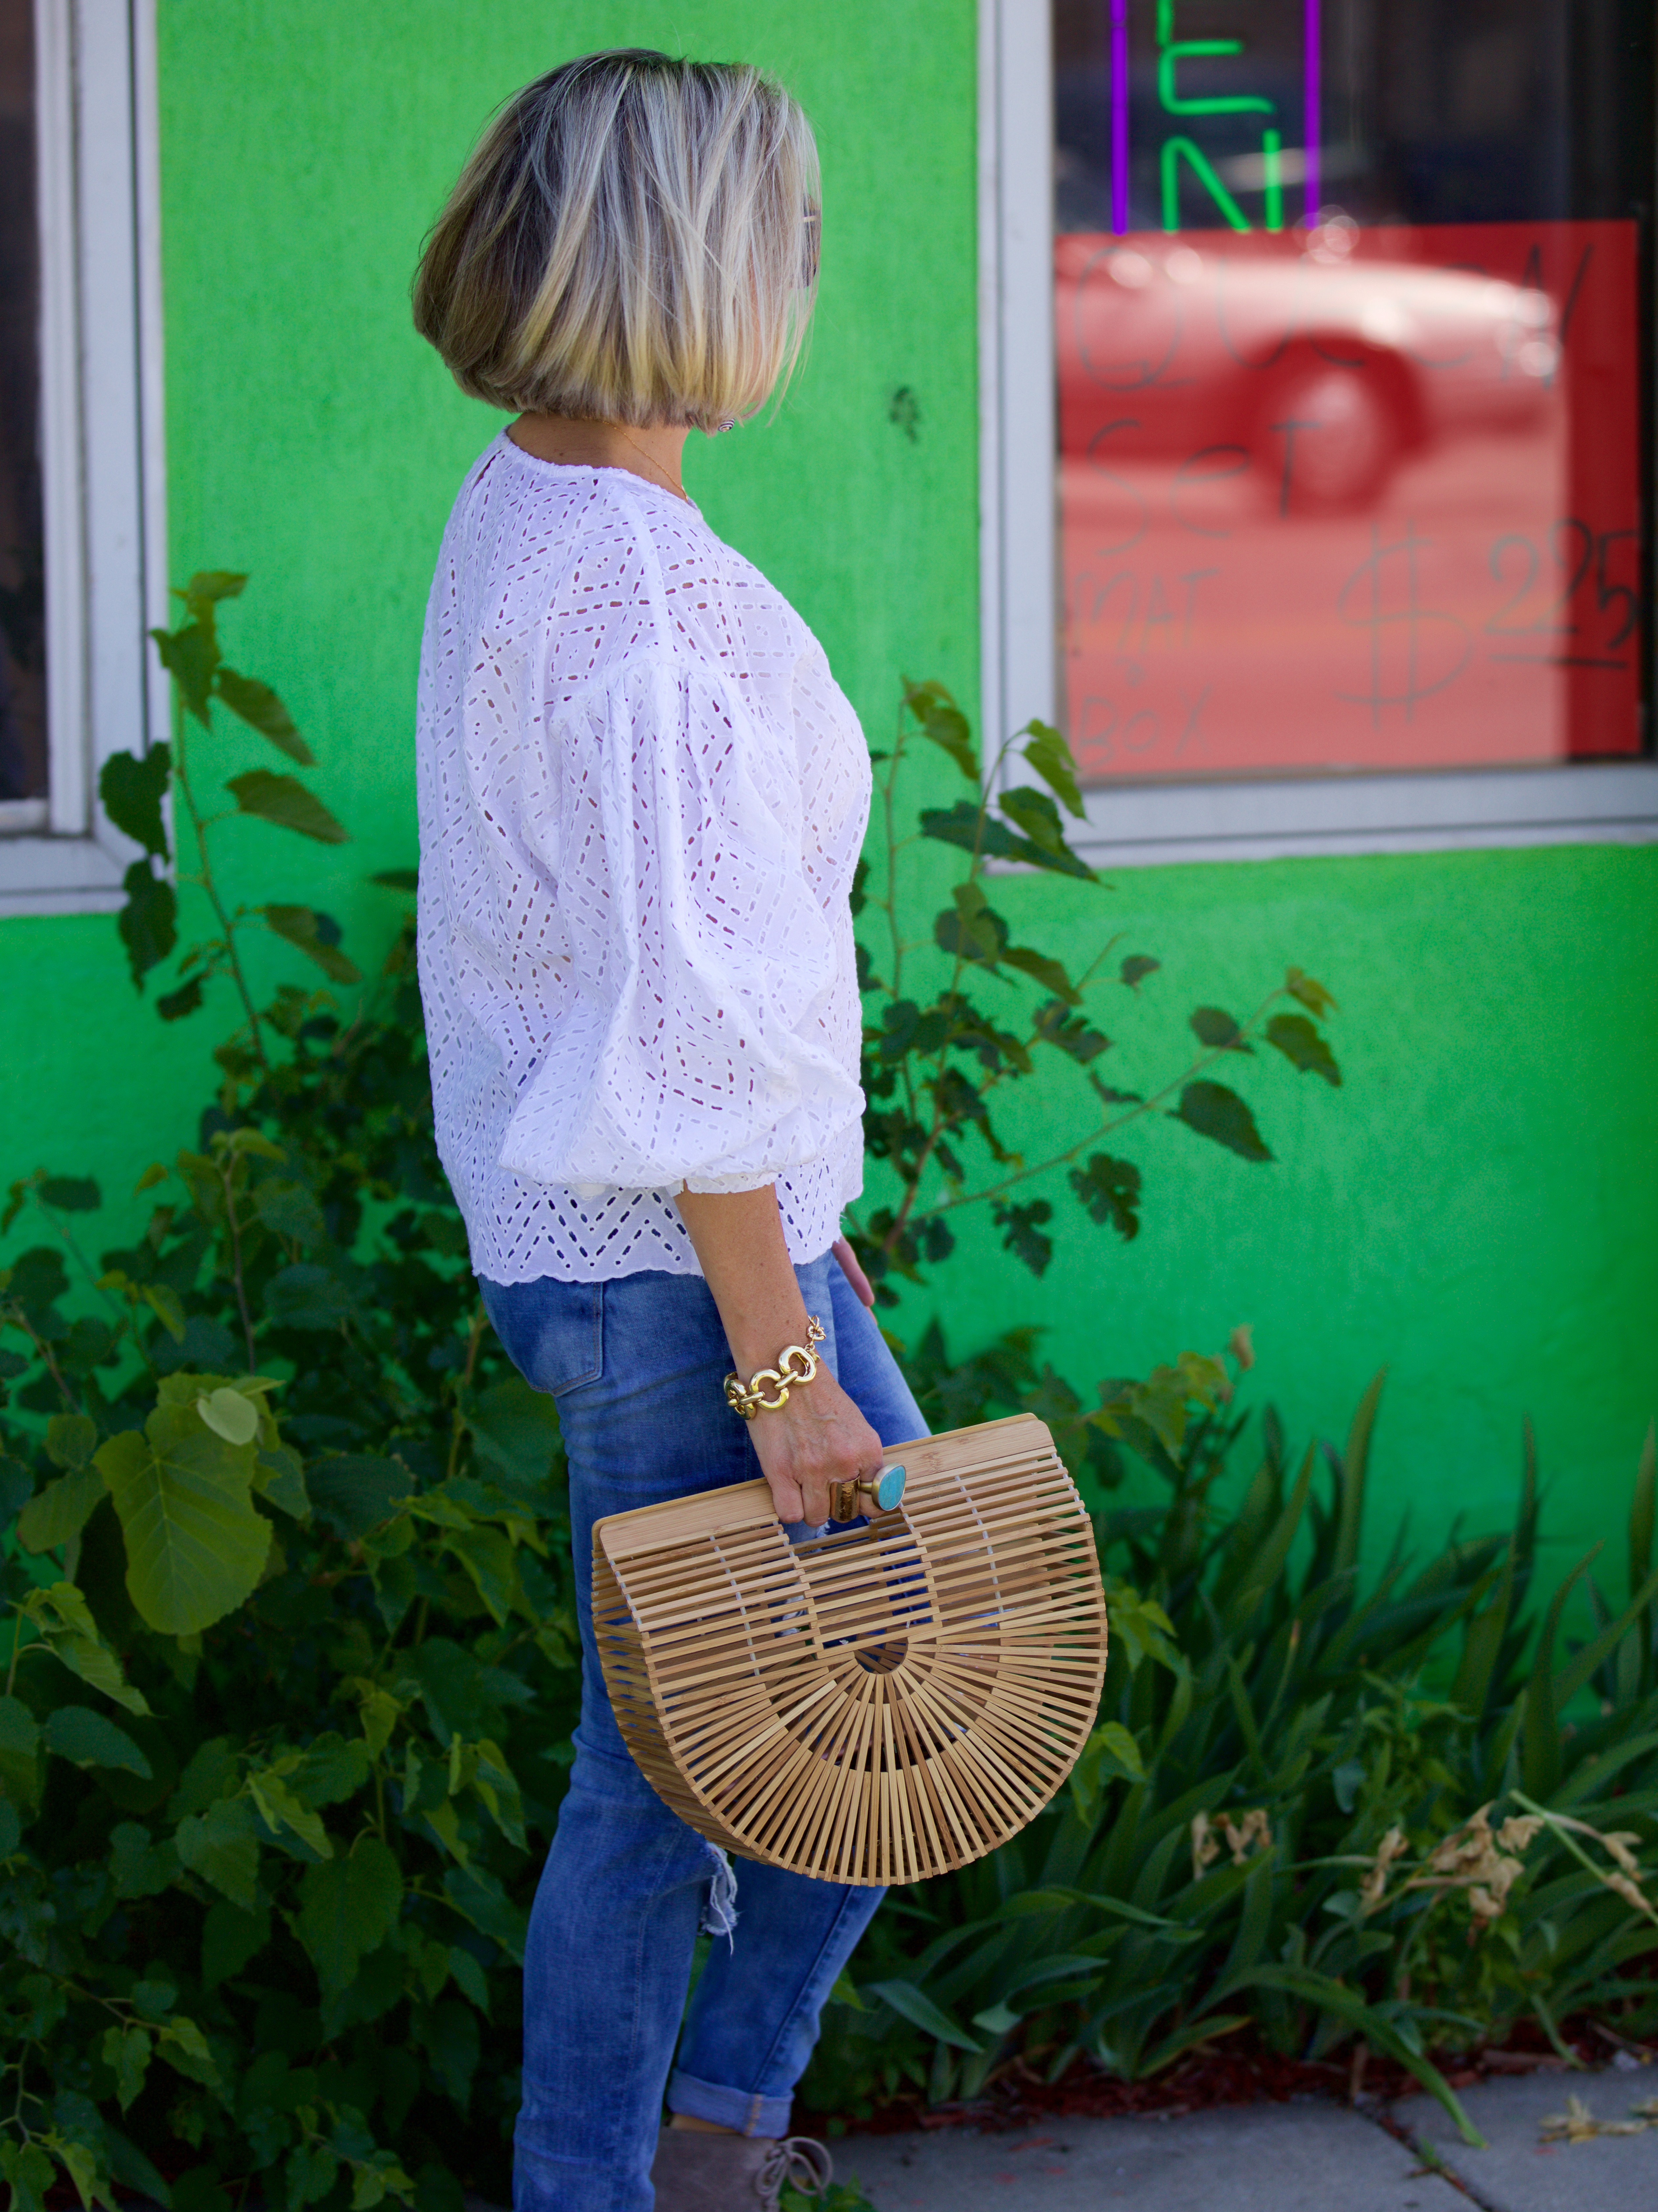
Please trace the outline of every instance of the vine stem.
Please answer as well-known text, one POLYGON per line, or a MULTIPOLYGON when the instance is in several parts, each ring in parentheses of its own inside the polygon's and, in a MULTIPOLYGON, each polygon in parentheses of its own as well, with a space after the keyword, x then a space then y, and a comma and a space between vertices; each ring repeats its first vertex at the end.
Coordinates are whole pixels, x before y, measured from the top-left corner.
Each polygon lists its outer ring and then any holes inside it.
POLYGON ((268 1079, 271 1072, 264 1046, 262 1024, 252 999, 235 942, 234 924, 225 908, 216 885, 206 831, 222 817, 204 817, 197 806, 189 777, 185 746, 185 711, 176 681, 173 687, 174 775, 191 823, 200 860, 200 872, 193 878, 209 900, 222 932, 233 979, 244 1006, 253 1053, 264 1076, 268 1079))
MULTIPOLYGON (((1156 1109, 1161 1103, 1203 1070, 1236 1049, 1236 1042, 1206 1050, 1161 1088, 1114 1119, 1107 1119, 1067 1149, 975 1192, 963 1193, 922 1210, 912 1218, 925 1220, 964 1206, 996 1199, 1010 1189, 1075 1159, 1089 1145, 1096 1143, 1156 1109)), ((1238 1039, 1250 1036, 1270 1006, 1286 994, 1281 985, 1270 992, 1237 1030, 1238 1039)))
POLYGON ((221 1172, 232 1243, 233 1278, 238 1308, 243 1327, 249 1376, 256 1374, 258 1366, 251 1316, 246 1294, 240 1226, 235 1209, 233 1184, 234 1159, 228 1159, 221 1172))
POLYGON ((38 1335, 20 1307, 14 1304, 7 1309, 4 1318, 9 1319, 27 1336, 36 1353, 44 1362, 65 1403, 72 1413, 80 1413, 83 1408, 70 1389, 48 1344, 38 1335))
POLYGON ((452 1423, 451 1444, 446 1472, 446 1480, 452 1480, 458 1470, 459 1455, 465 1430, 465 1424, 461 1402, 461 1394, 470 1388, 474 1377, 483 1333, 488 1324, 487 1310, 480 1299, 473 1316, 469 1334, 467 1354, 461 1377, 456 1387, 456 1404, 452 1423))

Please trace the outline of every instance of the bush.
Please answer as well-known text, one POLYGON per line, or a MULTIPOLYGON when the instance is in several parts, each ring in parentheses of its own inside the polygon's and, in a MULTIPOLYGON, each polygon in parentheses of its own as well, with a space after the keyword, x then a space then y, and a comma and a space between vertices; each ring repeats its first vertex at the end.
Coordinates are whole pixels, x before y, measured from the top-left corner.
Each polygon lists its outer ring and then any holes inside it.
MULTIPOLYGON (((87 1254, 96 1183, 39 1171, 16 1182, 0 1228, 46 1227, 0 1276, 0 2006, 6 2077, 0 2160, 17 2212, 68 2180, 86 2205, 137 2190, 185 2212, 227 2212, 246 2197, 363 2212, 388 2196, 434 2212, 507 2193, 525 1919, 562 1790, 579 1689, 561 1455, 551 1407, 513 1374, 475 1297, 460 1224, 437 1164, 408 928, 349 1017, 326 992, 288 986, 256 1007, 240 952, 248 928, 272 933, 341 988, 361 981, 328 915, 293 903, 229 908, 213 872, 222 817, 197 805, 185 738, 219 703, 301 767, 310 756, 273 692, 223 664, 216 613, 242 578, 194 578, 180 628, 159 640, 179 696, 173 745, 106 768, 105 803, 143 847, 118 926, 138 987, 178 948, 167 797, 196 839, 180 876, 211 915, 157 1007, 179 1020, 228 982, 241 1011, 192 1144, 138 1179, 156 1203, 134 1245, 87 1254)), ((1293 1477, 1275 1426, 1241 1506, 1224 1508, 1223 1472, 1242 1433, 1224 1364, 1197 1356, 1081 1398, 1018 1332, 959 1365, 932 1330, 911 1363, 937 1426, 1027 1406, 1045 1419, 1098 1509, 1114 1627, 1105 1705, 1066 1801, 995 1856, 891 1905, 831 2009, 808 2094, 847 2112, 909 2087, 938 2099, 971 2094, 1017 2055, 1058 2073, 1078 2057, 1132 2075, 1249 2016, 1287 2049, 1361 2033, 1446 2091, 1426 2050, 1614 1998, 1650 2018, 1655 1985, 1635 1970, 1654 1945, 1642 1864, 1658 1802, 1650 1454, 1631 1521, 1631 1599, 1581 1650, 1559 1656, 1564 1585, 1533 1632, 1534 1482, 1510 1539, 1454 1543, 1414 1578, 1398 1555, 1367 1595, 1357 1586, 1370 1401, 1321 1498, 1311 1454, 1293 1477), (1128 1452, 1163 1477, 1166 1504, 1108 1511, 1128 1452)), ((1052 803, 1029 792, 938 817, 924 834, 972 848, 970 872, 934 934, 949 980, 925 1010, 890 988, 873 1036, 877 1135, 904 1194, 864 1239, 876 1272, 909 1273, 944 1249, 944 1214, 976 1198, 957 1173, 966 1139, 994 1146, 986 1096, 1050 1047, 1108 1108, 1076 984, 1013 947, 978 883, 986 852, 1073 872, 1052 803), (980 1019, 962 981, 1011 968, 1048 992, 1024 1043, 980 1019)), ((336 843, 345 833, 295 776, 254 769, 231 780, 236 814, 336 843)), ((1210 1007, 1191 1022, 1206 1056, 1263 1036, 1294 1066, 1334 1078, 1323 1041, 1299 1014, 1237 1024, 1210 1007)), ((1134 1107, 1200 1083, 1177 1116, 1221 1143, 1255 1125, 1241 1099, 1190 1071, 1134 1107)), ((938 687, 912 689, 905 712, 964 768, 965 729, 938 687)), ((1090 1160, 1072 1195, 1103 1221, 1123 1164, 1090 1160)), ((1065 797, 1063 749, 1034 728, 1024 758, 1065 797)), ((1043 1259, 1032 1200, 1001 1224, 1028 1261, 1043 1259)), ((1327 995, 1293 970, 1283 989, 1316 1013, 1327 995)))
POLYGON ((36 2208, 60 2165, 87 2198, 118 2184, 193 2212, 222 2212, 251 2180, 288 2203, 371 2206, 386 2195, 457 2210, 466 2187, 504 2201, 514 2109, 523 1926, 568 1764, 579 1683, 558 1443, 550 1404, 518 1381, 484 1324, 430 1141, 417 1012, 405 940, 392 960, 379 1009, 351 1024, 294 994, 275 1010, 288 1054, 233 1114, 222 1095, 172 1170, 149 1171, 160 1200, 139 1243, 82 1264, 82 1238, 100 1200, 91 1182, 35 1176, 12 1194, 53 1231, 2 1276, 13 1405, 0 1420, 8 1673, 0 1707, 0 2005, 11 2089, 0 2158, 17 2207, 36 2208), (93 1310, 69 1318, 67 1261, 96 1286, 93 1310))
MULTIPOLYGON (((1430 2052, 1503 2042, 1519 2020, 1534 2016, 1563 2051, 1558 2021, 1568 2012, 1617 2006, 1626 2035, 1658 2027, 1658 1916, 1649 1893, 1658 1832, 1658 1574, 1651 1571, 1655 1471, 1650 1436, 1637 1478, 1630 1523, 1627 1603, 1615 1609, 1593 1576, 1594 1552, 1552 1592, 1540 1624, 1526 1612, 1535 1566, 1539 1500, 1529 1452, 1515 1527, 1507 1535, 1452 1540, 1414 1569, 1400 1538, 1372 1586, 1363 1586, 1359 1548, 1379 1377, 1357 1412, 1345 1450, 1311 1450, 1294 1463, 1269 1413, 1258 1471, 1230 1507, 1222 1478, 1247 1432, 1242 1417, 1222 1408, 1201 1416, 1179 1460, 1142 1428, 1136 1443, 1169 1485, 1166 1504, 1096 1512, 1113 1636, 1101 1721, 1061 1799, 994 1856, 893 1899, 865 1940, 855 1984, 843 1983, 803 2093, 818 2109, 856 2112, 906 2090, 934 2101, 972 2096, 1017 2060, 1057 2078, 1080 2058, 1129 2080, 1158 2072, 1193 2045, 1254 2021, 1275 2049, 1317 2057, 1356 2034, 1406 2068, 1462 2119, 1430 2052), (1564 1609, 1582 1581, 1598 1629, 1579 1649, 1562 1649, 1564 1609)), ((952 1371, 934 1338, 932 1396, 957 1418, 981 1418, 1052 1392, 1023 1344, 952 1371)))

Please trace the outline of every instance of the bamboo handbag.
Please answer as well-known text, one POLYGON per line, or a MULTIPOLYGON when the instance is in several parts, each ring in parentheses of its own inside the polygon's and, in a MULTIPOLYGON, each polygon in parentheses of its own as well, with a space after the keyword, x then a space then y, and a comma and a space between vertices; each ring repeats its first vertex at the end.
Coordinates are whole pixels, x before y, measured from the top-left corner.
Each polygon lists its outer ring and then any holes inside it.
POLYGON ((753 1480, 605 1518, 593 1530, 593 1615, 605 1681, 618 1725, 643 1772, 671 1809, 708 1840, 742 1856, 849 1885, 906 1882, 944 1873, 988 1852, 1032 1820, 1064 1782, 1092 1728, 1105 1670, 1108 1627, 1097 1556, 1087 1515, 1045 1425, 1026 1414, 898 1446, 888 1486, 902 1498, 862 1526, 792 1544, 777 1520, 766 1483, 753 1480))

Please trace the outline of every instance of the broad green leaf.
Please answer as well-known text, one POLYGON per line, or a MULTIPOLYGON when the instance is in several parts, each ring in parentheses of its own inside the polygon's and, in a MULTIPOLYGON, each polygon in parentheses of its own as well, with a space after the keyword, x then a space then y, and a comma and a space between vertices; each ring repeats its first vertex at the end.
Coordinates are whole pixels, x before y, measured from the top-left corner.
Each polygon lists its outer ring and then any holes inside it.
MULTIPOLYGON (((1065 1053, 1079 1066, 1086 1068, 1104 1052, 1111 1048, 1112 1040, 1080 1015, 1070 1013, 1066 1000, 1059 998, 1045 1002, 1037 1011, 1033 1024, 1036 1039, 1065 1053)), ((1127 1095, 1111 1091, 1098 1085, 1097 1079, 1090 1079, 1105 1102, 1127 1095)))
POLYGON ((303 1474, 303 1464, 298 1454, 284 1444, 261 1449, 256 1458, 253 1482, 255 1492, 294 1519, 303 1521, 308 1519, 312 1507, 303 1474))
POLYGON ((948 955, 991 967, 996 966, 1008 942, 1009 932, 1005 921, 991 908, 978 880, 970 878, 952 887, 953 908, 940 913, 934 922, 934 940, 948 955))
POLYGON ((893 1979, 865 1985, 865 1995, 877 1996, 914 2025, 954 2048, 975 2052, 982 2048, 920 1989, 907 1980, 893 1979))
POLYGON ((361 981, 361 969, 322 931, 325 918, 307 906, 270 903, 263 908, 267 925, 273 933, 304 952, 331 980, 346 986, 361 981))
POLYGON ((177 901, 172 884, 154 876, 148 859, 133 862, 126 870, 123 880, 127 901, 117 915, 117 929, 124 943, 135 985, 142 989, 143 976, 171 954, 177 942, 177 901))
POLYGON ((347 842, 349 834, 313 793, 293 777, 257 769, 229 780, 228 785, 242 811, 330 845, 347 842))
POLYGON ((281 700, 270 686, 221 665, 216 672, 216 688, 218 696, 234 714, 258 732, 300 766, 315 766, 314 756, 295 727, 281 700))
POLYGON ((1334 1088, 1341 1086, 1341 1073, 1326 1040, 1304 1015, 1278 1014, 1268 1022, 1265 1034, 1269 1043, 1288 1058, 1299 1073, 1313 1072, 1334 1088))
POLYGON ((313 1961, 325 1990, 343 1990, 354 1978, 361 1956, 377 1948, 396 1926, 403 1899, 403 1877, 392 1854, 375 1837, 361 1837, 350 1853, 307 1869, 302 1880, 296 1931, 313 1961))
POLYGON ((1169 1117, 1180 1120, 1196 1133, 1253 1162, 1269 1162, 1274 1158, 1260 1137, 1248 1105, 1230 1089, 1213 1081, 1201 1079, 1185 1085, 1179 1107, 1169 1117))
POLYGON ((560 1443, 555 1402, 545 1393, 536 1391, 514 1373, 477 1395, 465 1416, 474 1448, 489 1474, 504 1480, 507 1486, 545 1508, 560 1443))
POLYGON ((44 1723, 43 1738, 48 1750, 79 1766, 124 1769, 148 1780, 153 1772, 148 1759, 126 1733, 100 1714, 85 1706, 71 1705, 57 1708, 44 1723))
POLYGON ((1074 1006, 1079 1003, 1079 997, 1062 963, 1027 947, 1015 946, 1007 949, 1004 955, 1005 963, 1031 977, 1066 1005, 1074 1006))
POLYGON ((174 681, 185 709, 204 728, 211 727, 209 707, 212 675, 220 657, 210 611, 173 631, 152 629, 150 633, 163 664, 174 681))
POLYGON ((183 589, 173 594, 184 599, 187 610, 195 619, 210 618, 213 610, 224 600, 240 597, 249 579, 246 572, 212 571, 195 572, 183 589))
POLYGON ((92 2212, 94 2203, 101 2203, 113 2209, 115 2202, 99 2177, 99 2160, 94 2151, 82 2142, 65 2138, 55 2129, 44 2139, 70 2175, 84 2212, 92 2212))
POLYGON ((270 1553, 270 1529, 251 1504, 254 1447, 233 1445, 207 1427, 193 1407, 162 1405, 149 1416, 143 1436, 128 1431, 106 1442, 94 1460, 113 1498, 127 1542, 127 1591, 149 1626, 173 1635, 196 1634, 241 1604, 258 1585, 270 1553))
POLYGON ((0 1527, 14 1522, 27 1504, 33 1492, 33 1476, 29 1469, 16 1460, 0 1455, 0 1527))
POLYGON ((416 893, 418 887, 418 870, 414 867, 391 869, 376 872, 368 879, 377 885, 410 894, 416 893))
POLYGON ((522 1964, 528 1925, 528 1915, 510 1902, 497 1879, 481 1868, 456 1866, 446 1869, 443 1877, 443 1889, 452 1905, 481 1933, 500 1944, 517 1963, 522 1964))
POLYGON ((1024 1264, 1033 1274, 1041 1277, 1053 1257, 1053 1240, 1043 1232, 1042 1225, 1053 1218, 1052 1203, 1042 1199, 1024 1203, 999 1202, 993 1206, 993 1220, 1002 1233, 1003 1247, 1024 1264))
POLYGON ((941 684, 936 682, 905 686, 903 701, 927 738, 950 756, 969 781, 976 784, 980 778, 979 758, 966 718, 957 707, 950 693, 941 684))
POLYGON ((202 1979, 210 1989, 240 1973, 252 1958, 257 1955, 270 1941, 272 1923, 269 1908, 249 1910, 221 1899, 209 1908, 203 1923, 202 1952, 202 1979))
POLYGON ((174 1833, 174 1844, 182 1864, 210 1883, 244 1911, 252 1912, 256 1906, 259 1849, 258 1827, 253 1808, 244 1796, 212 1802, 203 1813, 188 1814, 179 1821, 174 1833))
POLYGON ((446 1539, 449 1550, 459 1559, 498 1625, 503 1625, 514 1607, 522 1606, 523 1599, 513 1543, 500 1528, 477 1524, 463 1533, 453 1533, 446 1539))
POLYGON ((47 1176, 38 1186, 38 1196, 46 1206, 58 1210, 71 1212, 88 1212, 99 1210, 102 1203, 98 1182, 91 1177, 47 1176))
POLYGON ((119 1659, 102 1637, 82 1592, 71 1583, 62 1580, 44 1589, 35 1589, 23 1600, 21 1608, 33 1623, 58 1660, 89 1685, 137 1716, 148 1715, 150 1709, 142 1692, 127 1682, 119 1659))
POLYGON ((1120 965, 1120 981, 1130 989, 1135 989, 1143 979, 1160 968, 1161 963, 1156 959, 1142 954, 1126 957, 1120 965))
POLYGON ((1113 1226, 1125 1241, 1130 1241, 1139 1234, 1142 1177, 1136 1165, 1102 1152, 1091 1155, 1084 1167, 1069 1170, 1068 1181, 1080 1203, 1096 1224, 1113 1226))
POLYGON ((502 1752, 493 1741, 485 1739, 477 1746, 477 1759, 471 1778, 472 1785, 507 1840, 520 1850, 527 1848, 519 1788, 502 1752))
POLYGON ((1317 1018, 1322 1018, 1331 1012, 1338 1010, 1338 1001, 1324 987, 1297 967, 1291 967, 1287 970, 1284 988, 1317 1018))
POLYGON ((177 989, 162 994, 156 1000, 156 1009, 161 1019, 170 1022, 183 1018, 199 1010, 203 1002, 204 978, 198 975, 192 977, 177 989))
POLYGON ((488 2018, 490 2012, 489 1991, 486 1977, 477 1960, 470 1951, 459 1944, 449 1947, 446 1960, 447 1971, 465 1996, 488 2018))
POLYGON ((283 1268, 270 1279, 264 1292, 264 1311, 277 1326, 319 1331, 337 1329, 357 1310, 349 1284, 337 1272, 317 1262, 301 1261, 283 1268))
POLYGON ((165 1285, 145 1285, 143 1293, 144 1299, 175 1342, 182 1342, 185 1334, 186 1317, 182 1303, 175 1291, 165 1285))
POLYGON ((76 1472, 86 1467, 98 1442, 96 1425, 88 1415, 76 1413, 55 1413, 49 1420, 46 1441, 46 1455, 60 1468, 76 1472))
POLYGON ((134 2023, 106 2028, 100 2043, 101 2057, 116 2075, 118 2100, 124 2113, 128 2110, 142 2090, 153 2053, 154 2041, 151 2033, 134 2023))
POLYGON ((325 1523, 346 1540, 361 1537, 389 1519, 415 1487, 412 1477, 400 1462, 364 1455, 339 1455, 311 1460, 307 1469, 307 1486, 313 1508, 325 1523))
POLYGON ((1228 1049, 1248 1053, 1253 1049, 1243 1038, 1240 1026, 1233 1017, 1220 1008, 1206 1006, 1196 1009, 1189 1018, 1189 1025, 1202 1044, 1212 1049, 1228 1049))
POLYGON ((0 2175, 9 2185, 11 2192, 9 2212, 46 2212, 47 2194, 58 2179, 52 2158, 39 2141, 22 2143, 8 2133, 0 2137, 0 2175))
POLYGON ((1003 792, 999 802, 1001 811, 1022 830, 1043 858, 1040 864, 1055 871, 1092 881, 1098 880, 1092 868, 1072 852, 1066 840, 1054 800, 1047 793, 1023 785, 1003 792))
POLYGON ((1074 756, 1060 730, 1034 719, 1022 733, 1029 738, 1023 754, 1025 763, 1040 775, 1074 818, 1086 819, 1086 812, 1078 786, 1074 756))
POLYGON ((84 1468, 55 1480, 27 1503, 16 1523, 18 1539, 25 1550, 36 1554, 59 1547, 78 1534, 106 1493, 103 1479, 94 1468, 84 1468))
POLYGON ((40 1728, 27 1707, 15 1695, 0 1694, 0 1785, 7 1796, 27 1808, 38 1801, 40 1790, 40 1774, 39 1759, 40 1728))
MULTIPOLYGON (((920 817, 922 836, 986 858, 1002 858, 1047 871, 1061 872, 1097 881, 1091 869, 1072 856, 1060 859, 1028 838, 1017 836, 994 814, 982 814, 980 806, 962 799, 950 810, 924 809, 920 817)), ((1033 801, 1040 796, 1034 792, 1028 794, 1033 801)))
MULTIPOLYGON (((256 1808, 273 1833, 286 1828, 320 1858, 329 1862, 335 1856, 333 1844, 318 1814, 300 1798, 280 1771, 269 1768, 248 1774, 246 1787, 256 1808)), ((288 1763, 296 1765, 300 1763, 297 1755, 288 1763)))
POLYGON ((141 757, 123 750, 106 758, 99 778, 99 794, 105 810, 114 826, 149 854, 166 862, 170 855, 161 809, 170 781, 171 754, 167 743, 157 743, 141 757))
POLYGON ((197 1396, 195 1409, 207 1428, 232 1445, 239 1447, 251 1443, 258 1433, 260 1415, 258 1407, 234 1389, 226 1386, 197 1396))

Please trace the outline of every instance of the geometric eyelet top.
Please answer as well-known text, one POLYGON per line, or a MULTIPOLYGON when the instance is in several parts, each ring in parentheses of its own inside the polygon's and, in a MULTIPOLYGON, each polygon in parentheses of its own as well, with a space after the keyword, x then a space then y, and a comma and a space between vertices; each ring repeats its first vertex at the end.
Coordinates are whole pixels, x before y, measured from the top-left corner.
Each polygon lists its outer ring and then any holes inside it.
POLYGON ((1093 1529, 1042 1422, 1023 1414, 893 1447, 908 1474, 901 1505, 859 1527, 792 1544, 777 1521, 766 1484, 751 1481, 609 1517, 593 1529, 593 1614, 605 1683, 621 1731, 641 1768, 670 1808, 707 1839, 740 1856, 843 1884, 905 1883, 946 1872, 991 1850, 1030 1821, 1065 1782, 1094 1724, 1107 1662, 1107 1620, 1093 1529))
POLYGON ((867 820, 871 769, 862 731, 810 629, 776 589, 674 494, 620 469, 562 466, 525 453, 502 433, 468 475, 446 530, 423 632, 416 741, 420 838, 418 944, 439 1152, 465 1221, 475 1271, 495 1282, 605 1280, 638 1271, 700 1272, 673 1193, 747 1190, 774 1182, 792 1258, 815 1261, 835 1238, 841 1210, 861 1188, 859 1006, 849 892, 867 820))

